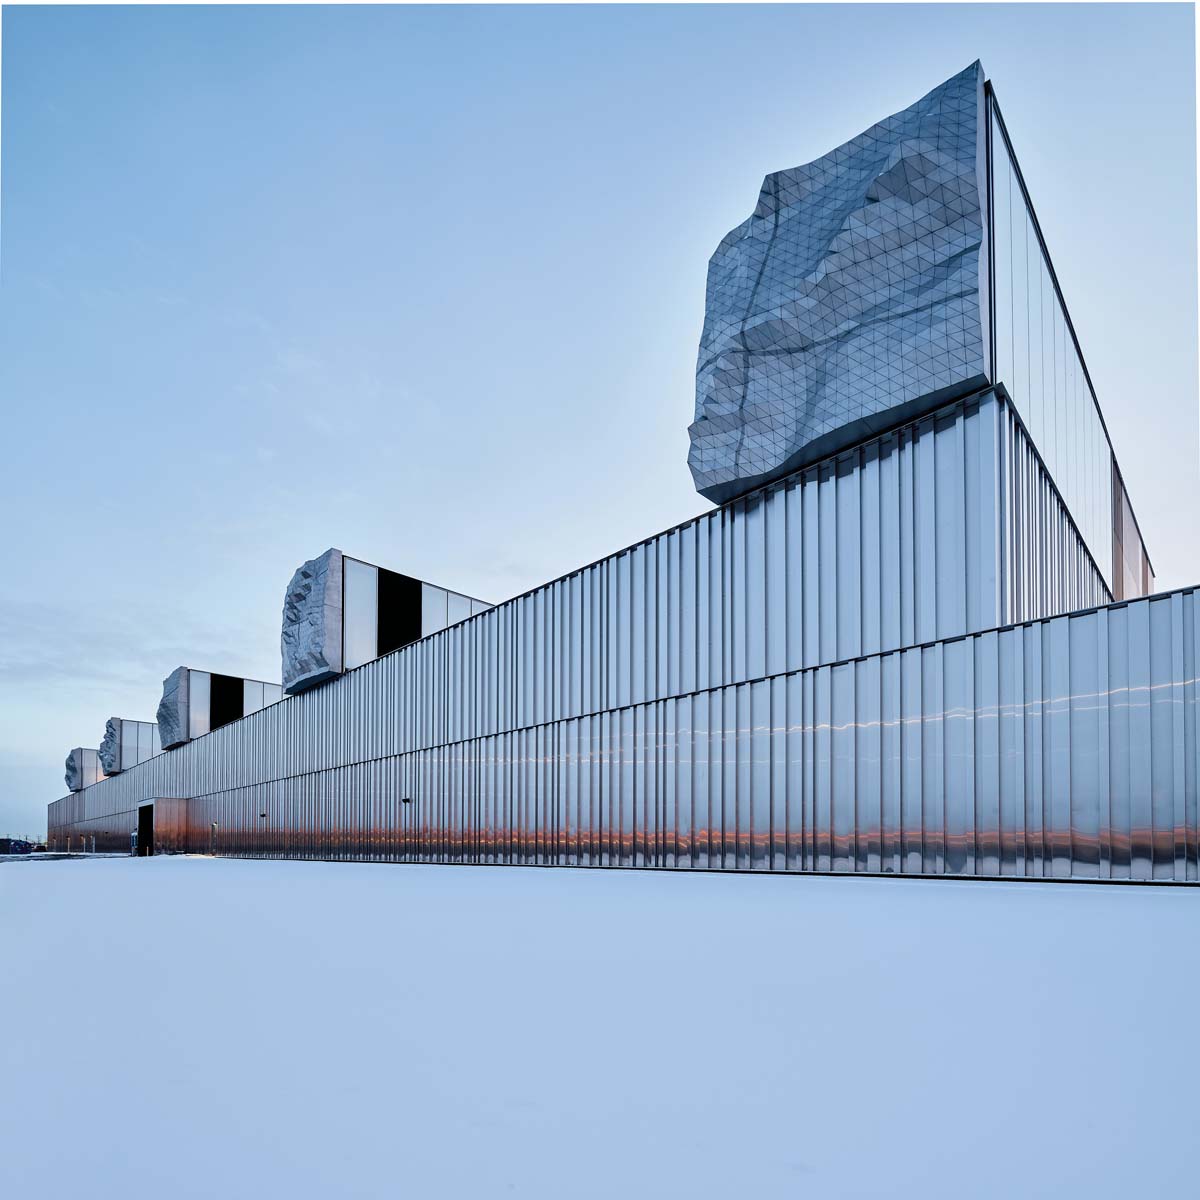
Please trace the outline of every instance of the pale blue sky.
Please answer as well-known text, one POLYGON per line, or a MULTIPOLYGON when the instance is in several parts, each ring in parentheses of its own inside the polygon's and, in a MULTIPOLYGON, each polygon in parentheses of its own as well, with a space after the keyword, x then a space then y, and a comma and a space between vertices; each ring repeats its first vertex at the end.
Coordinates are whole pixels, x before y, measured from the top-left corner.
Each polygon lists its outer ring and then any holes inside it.
POLYGON ((62 758, 72 745, 97 745, 108 715, 153 719, 163 677, 178 664, 278 679, 281 593, 295 565, 329 546, 498 601, 703 510, 685 466, 707 259, 724 233, 751 212, 764 173, 810 161, 980 57, 998 90, 1162 586, 1198 583, 1194 31, 1191 5, 1016 6, 475 8, 5 8, 3 18, 0 390, 5 418, 0 496, 8 564, 0 589, 0 833, 43 830, 46 803, 62 794, 62 758))

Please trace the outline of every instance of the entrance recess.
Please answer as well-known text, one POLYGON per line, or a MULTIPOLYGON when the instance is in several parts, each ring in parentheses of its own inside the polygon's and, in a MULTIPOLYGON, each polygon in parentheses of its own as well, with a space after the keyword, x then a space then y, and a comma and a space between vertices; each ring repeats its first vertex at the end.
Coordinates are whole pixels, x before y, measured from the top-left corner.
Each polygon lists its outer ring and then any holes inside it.
POLYGON ((154 854, 154 808, 153 803, 142 805, 138 811, 137 850, 138 856, 149 856, 154 854))

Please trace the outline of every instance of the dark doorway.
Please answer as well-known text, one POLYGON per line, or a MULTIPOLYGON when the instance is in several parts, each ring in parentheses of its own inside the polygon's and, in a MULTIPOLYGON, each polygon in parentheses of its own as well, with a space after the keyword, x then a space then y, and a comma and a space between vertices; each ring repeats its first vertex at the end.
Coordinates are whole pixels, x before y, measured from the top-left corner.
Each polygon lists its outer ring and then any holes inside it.
POLYGON ((154 854, 154 804, 147 804, 140 807, 138 811, 137 852, 139 856, 149 856, 154 854))
POLYGON ((239 719, 244 715, 244 683, 242 679, 213 673, 211 677, 210 690, 210 732, 239 719))
POLYGON ((422 635, 422 586, 420 581, 379 567, 378 576, 378 596, 377 653, 381 656, 419 639, 422 635))

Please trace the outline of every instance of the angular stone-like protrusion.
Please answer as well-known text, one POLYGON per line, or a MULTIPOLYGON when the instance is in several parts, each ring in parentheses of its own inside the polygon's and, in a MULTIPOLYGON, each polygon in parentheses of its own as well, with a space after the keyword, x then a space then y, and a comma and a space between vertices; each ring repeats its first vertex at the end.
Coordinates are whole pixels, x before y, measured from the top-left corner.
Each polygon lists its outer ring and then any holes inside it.
POLYGON ((82 773, 83 765, 81 760, 82 756, 80 751, 73 749, 68 754, 65 761, 65 782, 69 791, 74 792, 82 790, 84 785, 82 773))
POLYGON ((65 781, 69 791, 78 792, 101 781, 105 776, 99 765, 97 750, 89 748, 73 748, 65 759, 65 781))
POLYGON ((283 689, 287 694, 294 694, 343 673, 343 553, 335 548, 330 548, 320 556, 303 564, 294 574, 287 589, 283 606, 281 644, 283 689))
POLYGON ((105 728, 105 732, 98 751, 100 763, 106 775, 112 775, 121 771, 123 765, 121 756, 122 720, 114 717, 107 720, 105 728))
POLYGON ((810 164, 766 176, 755 212, 724 238, 709 262, 705 319, 698 358, 695 419, 690 428, 689 466, 698 492, 720 504, 980 387, 988 382, 986 211, 986 128, 982 66, 977 62, 912 105, 810 164))
POLYGON ((165 750, 182 744, 190 739, 189 728, 189 710, 188 667, 177 667, 164 681, 162 697, 158 706, 156 717, 159 729, 161 749, 165 750))

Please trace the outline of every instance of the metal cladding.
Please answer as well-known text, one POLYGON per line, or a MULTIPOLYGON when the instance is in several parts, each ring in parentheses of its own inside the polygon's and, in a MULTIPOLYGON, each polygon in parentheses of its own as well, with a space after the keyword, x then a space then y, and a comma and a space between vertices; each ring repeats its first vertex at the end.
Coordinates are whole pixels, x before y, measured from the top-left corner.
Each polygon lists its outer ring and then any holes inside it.
POLYGON ((98 836, 97 845, 125 845, 141 795, 186 799, 188 850, 238 855, 450 862, 1197 881, 1200 876, 1200 705, 1197 694, 1200 597, 1191 589, 1054 618, 511 728, 502 728, 486 705, 439 711, 419 698, 421 685, 458 669, 514 615, 507 604, 102 784, 51 806, 51 838, 98 836))
POLYGON ((156 714, 161 746, 165 750, 185 743, 189 738, 189 669, 181 666, 172 671, 163 684, 163 691, 156 714))
POLYGON ((815 162, 767 176, 754 214, 725 237, 710 261, 689 463, 698 492, 718 504, 988 382, 985 229, 986 152, 982 66, 976 62, 909 108, 884 120, 815 162))
POLYGON ((343 553, 335 548, 330 548, 317 558, 307 561, 298 568, 288 585, 283 606, 281 642, 283 689, 290 695, 340 674, 343 668, 343 553))
POLYGON ((953 405, 399 650, 52 806, 53 837, 97 837, 97 846, 125 847, 141 801, 186 800, 188 849, 229 854, 521 863, 987 874, 1195 878, 1194 785, 1196 744, 1196 596, 1191 592, 988 633, 977 630, 1107 600, 1107 592, 1006 399, 992 392, 953 405), (1106 809, 1093 787, 1097 745, 1130 805, 1106 809), (1163 812, 1179 807, 1182 860, 1167 866, 1163 812), (1142 707, 1164 696, 1176 707, 1154 710, 1155 738, 1146 738, 1142 707), (1145 796, 1158 805, 1146 826, 1145 796))

